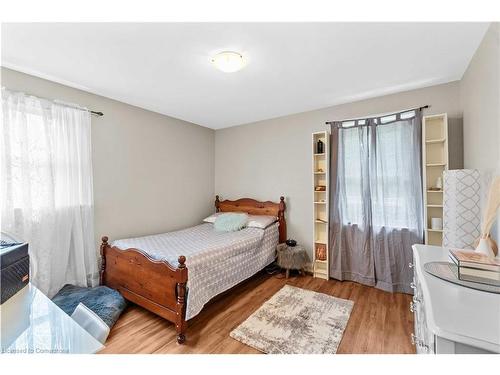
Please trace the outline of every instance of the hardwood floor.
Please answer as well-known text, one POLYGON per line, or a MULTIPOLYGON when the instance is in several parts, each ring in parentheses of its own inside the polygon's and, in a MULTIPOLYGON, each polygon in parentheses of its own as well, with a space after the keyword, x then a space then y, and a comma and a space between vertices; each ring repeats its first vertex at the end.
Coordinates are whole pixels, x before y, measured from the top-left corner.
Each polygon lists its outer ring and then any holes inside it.
POLYGON ((411 296, 399 293, 393 294, 352 282, 326 281, 307 276, 297 276, 286 279, 261 273, 252 278, 209 303, 200 314, 188 322, 187 340, 184 345, 177 345, 174 325, 138 306, 130 304, 113 328, 102 353, 257 353, 260 352, 229 337, 229 333, 257 309, 286 283, 299 287, 354 301, 354 307, 337 353, 415 353, 410 341, 410 335, 413 330, 413 317, 409 310, 411 296))

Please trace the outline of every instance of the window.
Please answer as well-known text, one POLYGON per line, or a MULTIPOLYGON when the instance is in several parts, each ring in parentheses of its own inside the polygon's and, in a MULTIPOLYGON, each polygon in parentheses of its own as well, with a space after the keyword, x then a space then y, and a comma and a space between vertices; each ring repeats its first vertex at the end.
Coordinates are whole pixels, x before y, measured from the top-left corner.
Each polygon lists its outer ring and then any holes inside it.
POLYGON ((377 121, 371 121, 371 126, 360 126, 342 129, 339 144, 341 151, 339 170, 339 185, 340 191, 345 197, 345 201, 341 201, 343 213, 341 221, 345 224, 355 224, 359 226, 367 222, 367 215, 374 227, 408 228, 416 228, 419 215, 415 206, 415 200, 422 200, 421 195, 416 197, 411 195, 416 194, 414 187, 416 183, 420 184, 419 176, 420 172, 415 170, 415 165, 419 165, 419 160, 415 153, 415 147, 420 147, 415 139, 412 121, 415 115, 414 111, 403 113, 405 120, 399 121, 400 116, 396 115, 387 116, 377 121), (414 172, 418 173, 417 179, 414 172))
POLYGON ((82 286, 93 286, 97 281, 97 257, 93 227, 93 204, 90 132, 90 115, 87 110, 59 104, 2 88, 1 159, 1 214, 2 230, 30 243, 30 281, 51 298, 66 282, 82 286))

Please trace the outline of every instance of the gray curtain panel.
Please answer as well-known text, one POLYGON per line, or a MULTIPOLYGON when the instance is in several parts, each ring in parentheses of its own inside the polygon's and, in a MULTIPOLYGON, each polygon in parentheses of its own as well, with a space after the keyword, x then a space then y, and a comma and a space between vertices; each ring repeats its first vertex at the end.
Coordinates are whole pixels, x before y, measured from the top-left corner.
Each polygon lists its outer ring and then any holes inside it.
POLYGON ((410 286, 412 274, 408 266, 412 259, 411 245, 423 242, 423 213, 421 151, 421 112, 417 110, 379 118, 372 118, 332 124, 330 169, 331 173, 330 206, 330 276, 339 280, 349 280, 376 287, 387 291, 412 293, 410 286))

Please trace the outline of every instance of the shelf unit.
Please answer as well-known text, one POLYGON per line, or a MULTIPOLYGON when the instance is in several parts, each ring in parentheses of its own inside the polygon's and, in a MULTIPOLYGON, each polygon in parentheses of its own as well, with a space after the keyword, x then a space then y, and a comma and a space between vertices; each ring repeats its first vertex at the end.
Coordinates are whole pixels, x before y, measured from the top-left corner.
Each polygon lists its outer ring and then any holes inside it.
POLYGON ((328 223, 329 217, 329 156, 329 132, 325 131, 312 133, 312 162, 313 218, 313 273, 314 277, 325 279, 329 279, 329 260, 328 249, 329 227, 328 223), (326 255, 326 260, 317 259, 317 252, 319 248, 324 248, 326 255), (320 139, 324 145, 324 153, 317 153, 317 143, 320 139), (326 186, 325 191, 316 191, 316 186, 326 186))
POLYGON ((443 219, 443 189, 439 190, 430 189, 436 187, 436 182, 439 177, 443 180, 443 172, 449 168, 448 135, 448 118, 446 113, 436 115, 424 116, 422 124, 422 148, 423 146, 422 154, 424 170, 423 175, 424 205, 425 244, 441 246, 443 230, 431 229, 431 218, 439 218, 443 219))

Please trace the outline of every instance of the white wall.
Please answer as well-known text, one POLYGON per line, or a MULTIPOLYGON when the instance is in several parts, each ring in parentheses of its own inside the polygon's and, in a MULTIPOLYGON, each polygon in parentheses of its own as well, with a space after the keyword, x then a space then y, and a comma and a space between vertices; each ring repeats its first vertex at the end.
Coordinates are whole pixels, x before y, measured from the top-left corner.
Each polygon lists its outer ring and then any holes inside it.
POLYGON ((244 196, 264 200, 278 200, 280 195, 286 196, 287 210, 288 237, 297 239, 301 243, 312 253, 312 218, 311 133, 325 128, 326 121, 390 112, 427 104, 432 105, 424 114, 434 114, 446 112, 450 118, 462 118, 459 100, 459 82, 450 83, 361 101, 235 127, 217 130, 215 139, 215 193, 220 195, 225 199, 232 199, 244 196))
MULTIPOLYGON (((472 59, 460 83, 461 104, 463 109, 464 137, 464 168, 480 169, 483 177, 483 187, 487 188, 490 180, 493 175, 500 175, 500 23, 493 23, 490 27, 472 59)), ((496 228, 493 233, 496 239, 500 241, 500 226, 497 219, 496 228)), ((486 192, 484 188, 483 197, 483 205, 486 192)))
POLYGON ((112 239, 164 232, 197 224, 207 215, 213 211, 214 197, 214 130, 145 110, 116 101, 11 70, 2 68, 2 86, 47 98, 72 102, 104 113, 103 117, 92 116, 93 177, 95 209, 95 229, 97 239, 106 234, 112 239))

